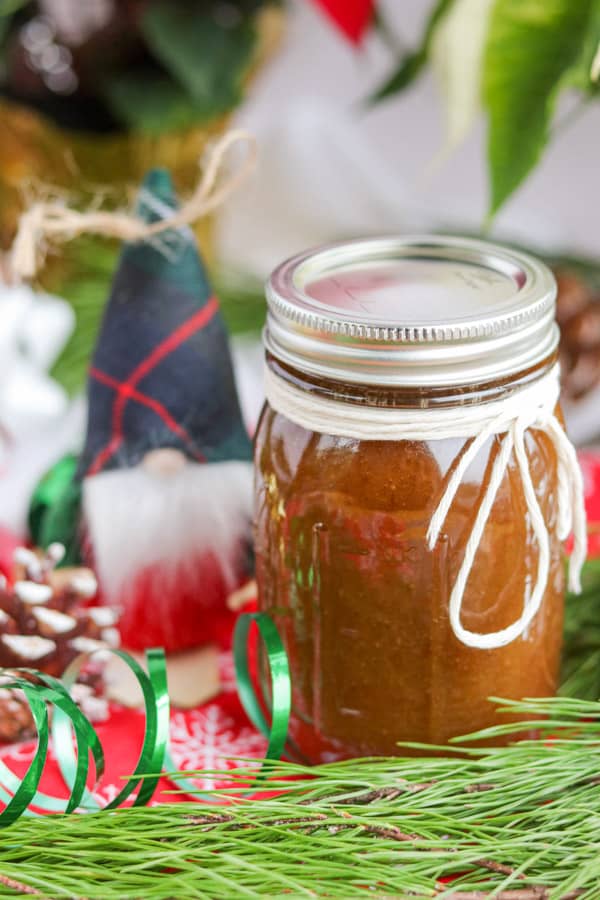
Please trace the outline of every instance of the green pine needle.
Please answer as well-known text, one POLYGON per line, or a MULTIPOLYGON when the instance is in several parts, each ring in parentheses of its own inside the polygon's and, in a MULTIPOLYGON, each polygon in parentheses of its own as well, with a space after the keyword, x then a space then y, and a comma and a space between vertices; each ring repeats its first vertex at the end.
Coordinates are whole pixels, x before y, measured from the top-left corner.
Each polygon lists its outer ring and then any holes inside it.
MULTIPOLYGON (((248 785, 257 773, 241 764, 231 775, 231 789, 214 792, 214 802, 183 803, 78 816, 22 819, 4 833, 0 869, 0 898, 33 893, 47 898, 84 897, 93 900, 165 900, 169 898, 308 897, 437 897, 455 900, 576 900, 600 900, 600 704, 594 700, 563 696, 520 702, 494 701, 512 719, 437 751, 440 756, 353 760, 310 768, 290 763, 270 764, 261 800, 248 795, 248 785), (498 745, 481 747, 480 738, 498 745)), ((583 597, 567 599, 563 692, 599 696, 600 618, 600 560, 586 566, 583 597)), ((223 771, 201 774, 222 780, 223 771)))
MULTIPOLYGON (((492 749, 463 749, 460 754, 426 758, 364 759, 309 768, 282 763, 271 767, 269 787, 278 794, 259 801, 239 795, 248 780, 248 770, 240 770, 231 777, 238 782, 238 798, 234 803, 189 803, 47 820, 22 820, 5 833, 0 868, 2 874, 49 897, 125 898, 340 897, 432 897, 438 895, 479 900, 482 892, 519 890, 519 894, 499 894, 509 900, 536 900, 569 896, 600 897, 600 706, 569 698, 511 704, 511 711, 530 717, 541 738, 492 749), (457 879, 445 886, 440 879, 452 875, 457 879)), ((486 738, 524 730, 515 723, 487 731, 486 738)), ((0 896, 15 895, 8 886, 0 896)))
POLYGON ((600 698, 600 559, 589 560, 583 571, 583 592, 580 596, 568 595, 565 611, 563 662, 562 666, 560 694, 564 696, 577 697, 588 700, 596 700, 600 698))

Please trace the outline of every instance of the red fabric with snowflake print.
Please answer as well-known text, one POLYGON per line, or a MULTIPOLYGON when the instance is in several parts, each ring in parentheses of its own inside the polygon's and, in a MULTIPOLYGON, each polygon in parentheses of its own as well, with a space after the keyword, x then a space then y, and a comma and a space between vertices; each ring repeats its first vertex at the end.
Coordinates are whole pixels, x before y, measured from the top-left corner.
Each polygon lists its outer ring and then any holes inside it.
MULTIPOLYGON (((223 780, 193 779, 194 786, 200 790, 227 786, 226 771, 240 765, 231 759, 243 757, 263 759, 268 743, 248 722, 237 696, 232 655, 227 652, 220 655, 220 675, 222 690, 218 697, 193 710, 173 710, 171 715, 170 738, 171 752, 174 764, 182 770, 223 770, 223 780)), ((144 734, 145 723, 143 710, 130 709, 111 703, 109 720, 94 725, 104 749, 106 760, 105 774, 96 789, 89 779, 88 786, 97 802, 102 806, 114 799, 123 786, 123 777, 135 769, 144 734)), ((17 775, 23 775, 32 761, 36 747, 36 741, 27 741, 19 744, 7 745, 0 749, 0 759, 17 775)), ((41 784, 41 791, 57 797, 67 797, 67 792, 51 745, 41 784)), ((186 794, 172 793, 178 789, 172 781, 162 778, 151 804, 191 799, 186 794)), ((124 805, 132 805, 130 800, 124 805)))

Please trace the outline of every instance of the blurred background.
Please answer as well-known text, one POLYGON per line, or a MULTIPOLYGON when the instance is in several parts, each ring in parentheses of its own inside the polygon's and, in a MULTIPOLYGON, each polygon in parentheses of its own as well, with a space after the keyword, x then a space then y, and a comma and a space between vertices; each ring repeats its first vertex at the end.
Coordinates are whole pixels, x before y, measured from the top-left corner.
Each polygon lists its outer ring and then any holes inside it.
POLYGON ((230 327, 244 413, 252 429, 262 403, 260 329, 264 314, 262 283, 274 265, 290 254, 323 241, 367 234, 416 231, 465 232, 516 244, 539 254, 553 266, 559 280, 564 396, 570 432, 578 444, 592 444, 600 433, 600 175, 597 161, 600 142, 600 4, 594 0, 530 0, 525 7, 517 0, 203 0, 0 0, 0 245, 5 254, 0 285, 0 522, 22 534, 30 495, 40 476, 65 452, 79 450, 85 418, 84 390, 86 370, 119 250, 117 243, 85 237, 50 251, 34 285, 12 284, 9 251, 20 214, 36 199, 58 198, 79 208, 129 206, 146 169, 156 165, 168 166, 183 197, 196 184, 199 159, 232 124, 244 125, 258 137, 259 164, 247 183, 213 216, 197 224, 198 237, 230 327))

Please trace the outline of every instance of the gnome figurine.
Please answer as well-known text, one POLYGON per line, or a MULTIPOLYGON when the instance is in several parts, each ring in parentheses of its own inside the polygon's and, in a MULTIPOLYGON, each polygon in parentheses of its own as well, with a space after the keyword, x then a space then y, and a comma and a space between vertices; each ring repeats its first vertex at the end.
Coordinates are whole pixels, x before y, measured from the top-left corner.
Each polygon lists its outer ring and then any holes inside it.
MULTIPOLYGON (((85 561, 94 567, 104 603, 119 607, 122 644, 135 650, 158 645, 171 652, 221 639, 232 627, 232 613, 227 610, 226 597, 248 578, 251 514, 251 444, 241 416, 225 327, 190 228, 162 232, 150 241, 125 245, 89 372, 87 436, 74 478, 63 499, 67 510, 72 509, 74 495, 80 495, 78 532, 85 561)), ((168 172, 156 169, 147 176, 138 201, 138 215, 149 223, 170 216, 177 204, 168 172)), ((44 542, 57 538, 46 522, 44 542)))

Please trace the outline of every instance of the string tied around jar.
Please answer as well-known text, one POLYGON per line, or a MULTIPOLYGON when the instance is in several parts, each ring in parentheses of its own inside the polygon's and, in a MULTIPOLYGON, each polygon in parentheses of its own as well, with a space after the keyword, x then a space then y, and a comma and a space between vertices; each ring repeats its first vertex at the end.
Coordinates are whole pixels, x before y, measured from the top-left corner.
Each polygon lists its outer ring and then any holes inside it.
POLYGON ((534 488, 526 446, 526 433, 532 429, 545 433, 555 449, 557 464, 558 537, 563 541, 574 533, 569 565, 569 589, 578 594, 581 590, 581 570, 587 554, 587 537, 583 481, 575 450, 556 416, 560 387, 560 371, 557 363, 548 372, 526 387, 516 389, 503 399, 481 404, 466 404, 457 408, 398 409, 369 407, 305 392, 283 379, 267 366, 265 370, 266 395, 271 407, 297 424, 312 431, 362 440, 397 440, 422 441, 458 438, 472 439, 458 459, 430 521, 426 537, 431 551, 435 548, 458 490, 470 466, 491 437, 501 435, 500 446, 492 465, 490 476, 465 547, 464 554, 449 598, 449 618, 454 635, 466 646, 481 649, 495 649, 509 644, 525 633, 541 607, 550 573, 550 539, 547 525, 534 488), (465 591, 489 516, 510 462, 513 457, 519 471, 530 525, 538 547, 537 575, 533 587, 526 586, 521 616, 506 628, 490 633, 469 631, 461 622, 465 591))
MULTIPOLYGON (((428 528, 427 537, 430 549, 434 548, 463 477, 485 443, 492 435, 505 433, 491 471, 490 478, 465 547, 464 556, 450 595, 449 616, 453 632, 465 645, 482 649, 492 649, 511 643, 525 632, 539 610, 542 603, 550 571, 550 544, 547 526, 534 489, 525 443, 526 432, 531 429, 543 432, 550 438, 556 452, 558 483, 558 537, 565 541, 573 531, 574 543, 569 565, 569 589, 577 593, 581 591, 580 575, 587 551, 586 522, 583 495, 583 483, 574 448, 556 417, 555 410, 559 394, 559 370, 558 365, 531 389, 517 392, 501 402, 501 409, 476 435, 460 458, 449 480, 428 528), (500 631, 484 634, 470 631, 461 624, 462 607, 467 584, 489 515, 513 453, 518 467, 531 526, 538 546, 537 578, 532 590, 526 593, 522 614, 518 620, 500 631)), ((469 407, 470 411, 479 411, 478 407, 469 407)))

